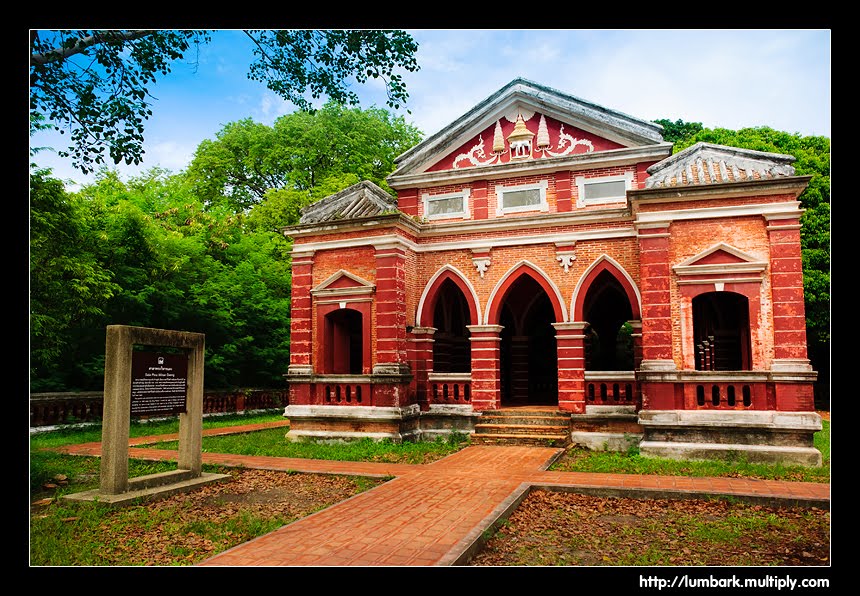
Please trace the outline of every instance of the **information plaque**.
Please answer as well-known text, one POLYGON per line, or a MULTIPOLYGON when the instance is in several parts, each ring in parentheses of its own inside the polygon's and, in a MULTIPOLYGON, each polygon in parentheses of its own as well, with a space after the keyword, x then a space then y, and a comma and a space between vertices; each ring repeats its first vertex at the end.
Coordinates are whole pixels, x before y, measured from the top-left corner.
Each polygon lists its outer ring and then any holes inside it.
POLYGON ((168 354, 157 352, 133 351, 132 359, 131 415, 178 414, 187 412, 187 382, 188 360, 187 354, 168 354))

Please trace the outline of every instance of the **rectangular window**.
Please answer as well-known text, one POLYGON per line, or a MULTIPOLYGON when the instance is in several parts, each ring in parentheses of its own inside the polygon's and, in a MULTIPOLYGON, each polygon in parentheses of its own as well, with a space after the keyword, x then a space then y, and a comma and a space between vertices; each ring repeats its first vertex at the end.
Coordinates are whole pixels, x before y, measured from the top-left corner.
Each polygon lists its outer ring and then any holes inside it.
POLYGON ((503 192, 503 208, 506 209, 517 207, 522 207, 532 205, 540 205, 541 199, 539 189, 528 189, 530 190, 509 191, 503 192))
POLYGON ((622 175, 596 178, 575 177, 578 190, 577 207, 592 205, 622 203, 626 203, 626 191, 632 187, 632 172, 628 172, 622 175))
POLYGON ((466 189, 458 193, 452 193, 441 195, 435 195, 423 194, 424 211, 424 215, 427 219, 468 218, 469 214, 468 202, 470 194, 470 190, 466 189))
POLYGON ((513 186, 508 187, 502 186, 496 186, 497 204, 497 214, 502 215, 508 213, 535 211, 549 211, 546 197, 548 183, 544 180, 536 184, 513 186))

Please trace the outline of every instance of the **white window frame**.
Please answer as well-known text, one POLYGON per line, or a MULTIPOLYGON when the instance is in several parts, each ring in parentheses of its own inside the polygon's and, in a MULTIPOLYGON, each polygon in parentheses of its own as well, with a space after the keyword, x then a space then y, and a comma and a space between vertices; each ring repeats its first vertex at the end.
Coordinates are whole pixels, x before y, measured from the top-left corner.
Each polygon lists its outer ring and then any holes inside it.
POLYGON ((422 196, 424 216, 427 220, 449 219, 459 218, 466 219, 470 218, 469 200, 470 198, 470 190, 468 188, 458 192, 433 195, 425 192, 422 196), (463 203, 463 207, 462 211, 458 212, 429 215, 429 203, 435 200, 444 200, 462 197, 463 203))
POLYGON ((576 204, 578 208, 593 205, 613 204, 626 203, 627 200, 626 191, 632 189, 633 177, 633 172, 630 171, 620 175, 589 178, 582 176, 577 176, 575 180, 578 191, 578 195, 576 204), (617 197, 609 197, 598 199, 585 199, 585 189, 589 184, 613 182, 619 181, 625 181, 625 193, 617 197))
POLYGON ((543 180, 537 183, 509 186, 499 185, 495 186, 497 205, 497 215, 502 215, 512 213, 536 211, 548 212, 547 194, 548 180, 543 180), (540 198, 540 204, 528 205, 504 208, 504 193, 514 191, 524 191, 527 190, 539 190, 540 198))

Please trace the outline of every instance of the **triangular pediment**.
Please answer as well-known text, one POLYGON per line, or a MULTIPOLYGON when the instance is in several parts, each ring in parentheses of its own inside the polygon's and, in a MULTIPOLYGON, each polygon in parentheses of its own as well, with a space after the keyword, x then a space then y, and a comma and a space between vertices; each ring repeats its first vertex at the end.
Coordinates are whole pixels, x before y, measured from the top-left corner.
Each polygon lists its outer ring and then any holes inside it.
POLYGON ((650 146, 664 144, 661 126, 609 109, 545 86, 523 79, 515 79, 452 123, 397 158, 398 167, 390 178, 414 174, 564 157, 585 153, 650 146))
POLYGON ((352 219, 364 217, 372 217, 397 210, 396 199, 371 181, 363 181, 334 194, 326 197, 308 206, 301 209, 300 224, 313 223, 352 219))
POLYGON ((792 176, 796 173, 791 163, 796 159, 792 156, 730 147, 701 142, 694 145, 649 167, 647 171, 650 177, 646 179, 646 188, 654 188, 768 180, 792 176))
POLYGON ((767 262, 725 243, 719 243, 704 251, 685 260, 673 267, 674 271, 679 275, 725 273, 760 273, 767 267, 767 262))
POLYGON ((339 270, 311 290, 310 294, 318 296, 323 295, 357 294, 372 293, 375 289, 375 285, 364 279, 345 270, 339 270))

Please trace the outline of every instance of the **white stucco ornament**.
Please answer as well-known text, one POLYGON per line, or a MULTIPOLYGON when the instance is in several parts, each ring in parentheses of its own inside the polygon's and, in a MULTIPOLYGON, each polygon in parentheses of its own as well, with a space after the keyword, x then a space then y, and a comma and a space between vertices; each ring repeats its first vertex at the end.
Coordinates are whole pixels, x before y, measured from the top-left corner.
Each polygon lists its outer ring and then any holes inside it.
POLYGON ((460 163, 466 161, 471 165, 477 166, 484 165, 490 165, 496 162, 499 158, 499 154, 493 154, 490 158, 486 158, 486 154, 484 148, 484 142, 482 137, 479 137, 478 143, 471 148, 469 152, 457 155, 453 163, 453 168, 457 169, 461 167, 460 163))
POLYGON ((488 257, 479 257, 477 258, 473 258, 473 263, 475 266, 477 271, 483 279, 485 273, 490 265, 492 260, 488 257))
POLYGON ((563 267, 565 272, 568 272, 573 263, 576 259, 576 256, 574 252, 566 252, 564 253, 557 253, 557 259, 562 267, 563 267))
POLYGON ((550 151, 548 147, 540 147, 539 149, 545 156, 556 157, 564 156, 572 153, 576 147, 581 145, 586 148, 586 152, 593 152, 594 148, 593 143, 587 139, 578 139, 569 134, 564 132, 564 126, 561 124, 559 135, 559 141, 557 145, 557 151, 550 151))

